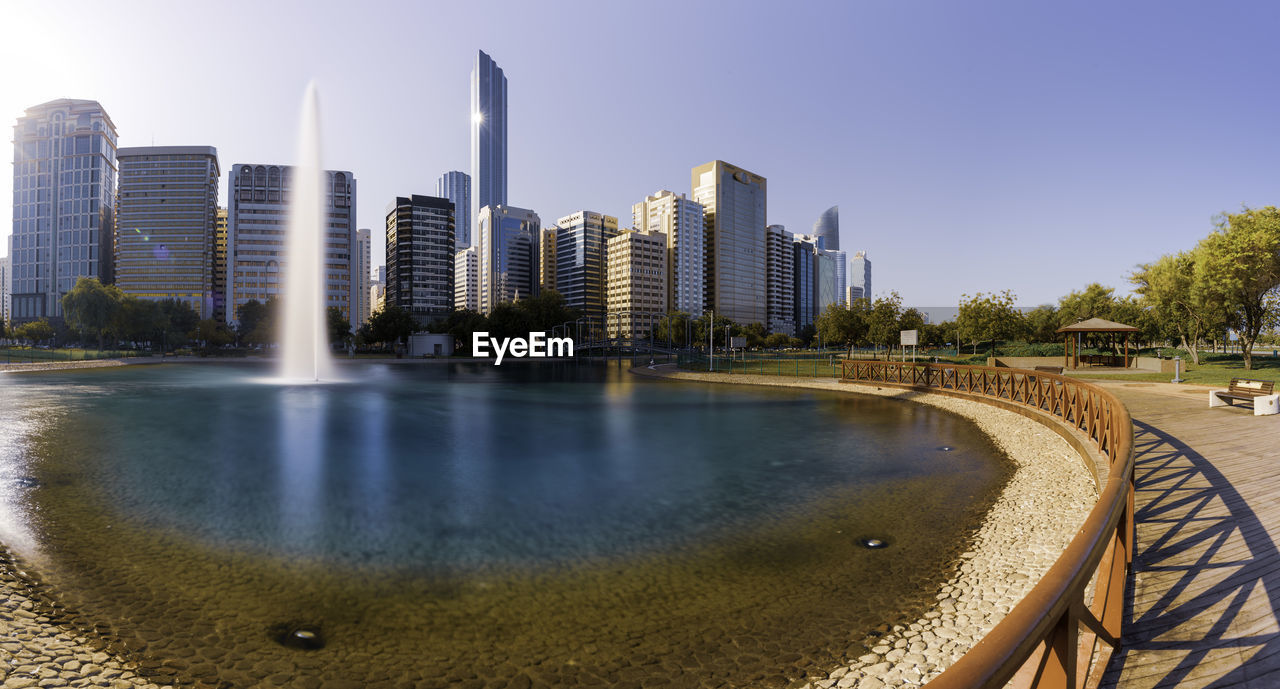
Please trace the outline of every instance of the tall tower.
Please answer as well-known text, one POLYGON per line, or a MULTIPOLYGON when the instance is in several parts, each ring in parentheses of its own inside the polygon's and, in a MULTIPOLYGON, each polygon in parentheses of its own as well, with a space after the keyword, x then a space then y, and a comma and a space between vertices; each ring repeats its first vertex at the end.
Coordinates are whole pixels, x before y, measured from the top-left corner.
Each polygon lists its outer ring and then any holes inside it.
POLYGON ((603 316, 606 311, 605 287, 607 264, 607 241, 618 234, 618 218, 590 211, 583 210, 557 220, 556 245, 556 289, 563 296, 568 307, 580 310, 584 316, 603 316))
POLYGON ((699 315, 704 305, 705 251, 703 208, 700 204, 666 190, 661 190, 633 206, 633 227, 642 230, 656 230, 665 233, 668 245, 668 260, 667 311, 680 311, 693 315, 699 315))
POLYGON ((435 197, 446 198, 454 204, 455 210, 455 241, 458 252, 472 245, 471 233, 472 229, 471 200, 471 177, 462 171, 450 171, 442 174, 436 182, 435 197))
POLYGON ((39 318, 61 318, 61 296, 71 290, 79 277, 98 277, 104 284, 113 282, 117 134, 113 123, 98 101, 59 99, 29 108, 14 126, 13 207, 11 246, 11 310, 13 322, 21 324, 39 318))
POLYGON ((829 208, 820 215, 813 227, 813 234, 819 238, 822 248, 830 253, 835 263, 835 280, 836 298, 839 303, 845 303, 847 299, 848 269, 848 263, 847 254, 840 249, 839 232, 839 213, 838 205, 829 208))
POLYGON ((872 287, 871 262, 867 257, 865 251, 859 251, 854 254, 852 261, 852 266, 850 282, 853 285, 861 286, 863 291, 861 298, 872 299, 872 287))
POLYGON ((485 206, 480 211, 477 221, 478 230, 477 234, 480 313, 488 315, 497 304, 537 295, 540 283, 539 271, 541 220, 533 210, 504 206, 485 206))
POLYGON ((353 259, 353 305, 352 318, 350 322, 353 330, 357 329, 367 321, 372 314, 370 297, 371 293, 371 257, 372 251, 371 236, 371 230, 367 228, 357 229, 357 246, 353 259))
POLYGON ((508 199, 507 172, 507 80, 501 68, 483 51, 479 51, 471 75, 471 179, 469 240, 479 221, 480 209, 487 206, 506 206, 508 199))
POLYGON ((385 302, 408 311, 421 326, 446 316, 453 310, 455 286, 455 266, 453 205, 448 199, 414 194, 408 197, 398 197, 387 207, 386 224, 386 283, 385 302))
POLYGON ((115 282, 125 294, 152 300, 175 299, 186 303, 203 318, 213 318, 215 299, 213 273, 215 269, 220 172, 216 149, 209 146, 155 146, 118 149, 119 186, 115 251, 115 282))
POLYGON ((718 316, 724 316, 740 324, 767 323, 766 270, 767 182, 765 178, 728 163, 717 160, 694 168, 692 172, 693 199, 704 206, 704 223, 706 231, 706 263, 705 300, 707 308, 713 308, 718 316))

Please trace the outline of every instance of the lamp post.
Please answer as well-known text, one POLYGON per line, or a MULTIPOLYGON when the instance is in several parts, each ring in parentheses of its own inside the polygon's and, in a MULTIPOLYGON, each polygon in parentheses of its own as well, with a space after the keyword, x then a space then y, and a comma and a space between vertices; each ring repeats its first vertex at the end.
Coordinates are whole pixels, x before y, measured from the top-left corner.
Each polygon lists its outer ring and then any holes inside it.
POLYGON ((714 309, 708 311, 704 311, 704 316, 710 313, 710 318, 708 322, 708 345, 709 367, 709 372, 714 372, 714 348, 713 344, 714 326, 714 309))

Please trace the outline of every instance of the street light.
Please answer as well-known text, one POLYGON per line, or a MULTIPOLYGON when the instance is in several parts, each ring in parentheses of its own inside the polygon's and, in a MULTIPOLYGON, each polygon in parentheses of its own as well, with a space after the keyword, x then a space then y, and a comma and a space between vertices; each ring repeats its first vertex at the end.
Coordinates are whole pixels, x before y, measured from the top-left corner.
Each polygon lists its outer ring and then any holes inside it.
POLYGON ((713 343, 714 327, 714 309, 704 311, 704 316, 710 313, 710 318, 708 322, 708 344, 709 366, 709 372, 714 372, 714 347, 713 343))

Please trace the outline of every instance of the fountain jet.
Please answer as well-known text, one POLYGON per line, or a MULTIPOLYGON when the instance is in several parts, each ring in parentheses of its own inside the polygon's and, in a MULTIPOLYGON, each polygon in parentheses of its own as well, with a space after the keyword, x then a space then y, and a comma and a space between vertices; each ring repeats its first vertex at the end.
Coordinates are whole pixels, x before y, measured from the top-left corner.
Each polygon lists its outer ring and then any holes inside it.
POLYGON ((289 381, 316 382, 333 379, 333 365, 329 350, 325 306, 326 178, 320 162, 320 135, 317 88, 314 80, 308 86, 303 100, 297 162, 291 179, 289 223, 287 231, 283 269, 285 280, 282 302, 284 313, 282 339, 283 356, 280 369, 280 376, 289 381))

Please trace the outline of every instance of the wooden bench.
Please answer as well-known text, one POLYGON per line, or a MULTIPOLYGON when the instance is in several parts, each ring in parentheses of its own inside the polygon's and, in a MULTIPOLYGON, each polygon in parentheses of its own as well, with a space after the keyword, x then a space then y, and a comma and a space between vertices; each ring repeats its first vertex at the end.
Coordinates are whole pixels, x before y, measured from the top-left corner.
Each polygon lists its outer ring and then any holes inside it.
POLYGON ((1280 395, 1273 394, 1274 381, 1253 379, 1233 378, 1227 390, 1214 390, 1209 393, 1209 399, 1210 407, 1227 406, 1234 406, 1234 401, 1249 402, 1253 407, 1254 415, 1267 415, 1280 413, 1280 395))

